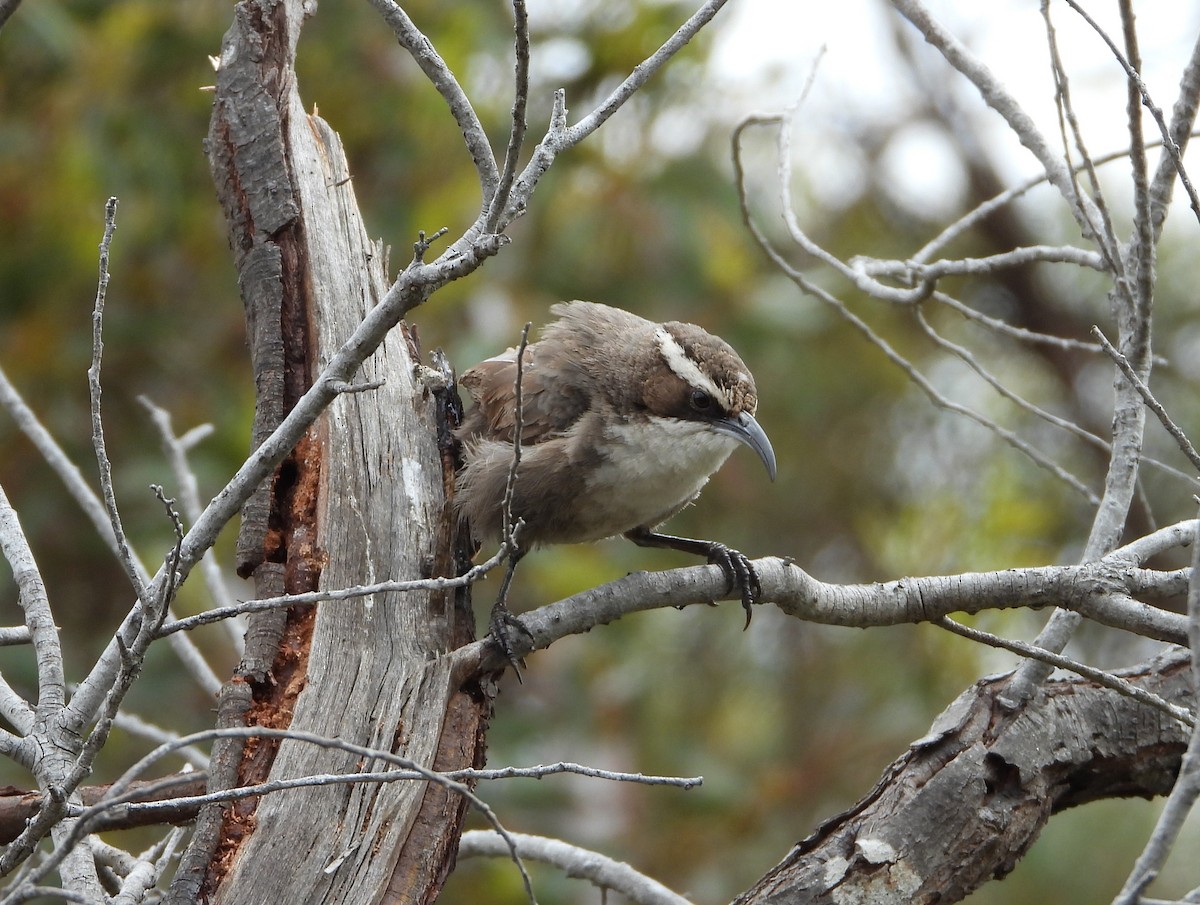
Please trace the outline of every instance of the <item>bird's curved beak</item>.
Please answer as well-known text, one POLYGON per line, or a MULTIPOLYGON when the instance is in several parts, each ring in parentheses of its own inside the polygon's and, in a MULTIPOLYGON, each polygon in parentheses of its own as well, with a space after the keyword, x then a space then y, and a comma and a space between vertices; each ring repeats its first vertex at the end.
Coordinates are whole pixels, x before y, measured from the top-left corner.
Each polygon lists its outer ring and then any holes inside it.
POLYGON ((764 464, 771 481, 775 481, 777 472, 776 458, 770 442, 766 434, 753 416, 747 412, 743 412, 737 416, 715 420, 712 424, 714 430, 738 440, 754 450, 764 464))

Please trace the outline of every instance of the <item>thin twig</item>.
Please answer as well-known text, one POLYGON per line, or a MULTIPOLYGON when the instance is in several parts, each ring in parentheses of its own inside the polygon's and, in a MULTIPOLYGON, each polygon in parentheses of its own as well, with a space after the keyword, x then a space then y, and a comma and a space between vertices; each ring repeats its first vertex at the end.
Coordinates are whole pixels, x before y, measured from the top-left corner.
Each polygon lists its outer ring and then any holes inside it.
MULTIPOLYGON (((177 740, 180 734, 159 727, 126 710, 122 710, 114 717, 114 726, 128 733, 132 736, 160 744, 177 740)), ((207 770, 210 759, 200 749, 189 747, 176 750, 179 756, 198 770, 207 770)))
MULTIPOLYGON (((1092 28, 1105 43, 1124 70, 1133 92, 1150 113, 1158 127, 1163 140, 1163 145, 1188 196, 1190 205, 1195 215, 1200 219, 1200 200, 1183 164, 1182 152, 1161 110, 1153 101, 1139 71, 1140 61, 1136 56, 1136 43, 1129 43, 1130 36, 1137 37, 1132 29, 1133 21, 1132 7, 1124 0, 1120 5, 1127 43, 1131 51, 1129 60, 1122 54, 1111 38, 1087 12, 1074 0, 1066 0, 1069 6, 1092 28)), ((1129 114, 1131 123, 1135 115, 1132 109, 1129 114)), ((1140 136, 1140 124, 1138 130, 1140 136)))
POLYGON ((520 526, 514 523, 512 509, 517 479, 522 456, 524 417, 523 382, 526 350, 528 346, 528 337, 532 324, 528 321, 523 327, 520 340, 516 352, 514 387, 514 424, 512 446, 513 456, 506 482, 502 508, 502 537, 511 554, 515 554, 519 549, 516 534, 520 526))
POLYGON ((896 287, 885 285, 872 277, 867 262, 860 259, 848 264, 810 238, 801 225, 795 209, 791 185, 792 165, 791 139, 795 121, 805 98, 802 92, 800 99, 785 111, 778 114, 755 114, 745 118, 735 130, 735 147, 739 146, 741 131, 751 125, 776 125, 778 196, 789 236, 804 252, 816 258, 835 270, 861 291, 881 300, 902 305, 912 305, 926 299, 934 289, 935 278, 914 278, 912 286, 896 287))
POLYGON ((1055 88, 1055 100, 1064 158, 1075 194, 1080 201, 1089 197, 1080 187, 1079 174, 1086 174, 1091 189, 1094 209, 1080 203, 1076 215, 1084 229, 1084 234, 1099 246, 1108 268, 1120 285, 1124 282, 1123 264, 1114 230, 1097 174, 1095 161, 1086 146, 1071 97, 1069 80, 1059 52, 1056 30, 1050 15, 1049 0, 1042 0, 1041 10, 1044 21, 1055 88), (1072 144, 1078 151, 1083 162, 1078 166, 1074 164, 1071 153, 1072 144))
MULTIPOLYGON (((32 853, 40 841, 62 818, 69 806, 68 800, 91 772, 95 758, 106 743, 121 704, 143 667, 146 653, 164 619, 176 585, 175 581, 169 579, 163 583, 154 598, 135 604, 137 630, 132 639, 126 641, 119 632, 115 639, 120 653, 120 661, 112 683, 103 699, 95 725, 64 775, 56 776, 37 815, 29 821, 22 833, 7 846, 0 858, 0 873, 6 873, 32 853)), ((160 488, 155 488, 174 525, 177 543, 166 559, 172 576, 178 563, 183 537, 182 527, 170 501, 164 499, 160 488)), ((60 848, 64 857, 70 856, 70 848, 60 848)), ((48 742, 67 746, 52 738, 48 742)), ((74 827, 71 832, 76 833, 80 828, 74 827)))
POLYGON ((502 229, 525 211, 528 201, 541 178, 549 169, 558 154, 576 146, 601 126, 706 25, 728 0, 706 0, 702 7, 690 17, 653 53, 636 66, 628 76, 591 112, 572 126, 567 126, 565 94, 560 88, 555 94, 549 126, 545 135, 516 181, 515 188, 502 216, 497 223, 497 229, 502 229))
POLYGON ((1193 519, 1187 519, 1159 529, 1112 551, 1104 557, 1105 561, 1113 562, 1128 561, 1141 565, 1153 557, 1177 548, 1191 546, 1200 527, 1200 521, 1193 519))
POLYGON ((174 856, 175 850, 184 837, 183 827, 174 827, 168 835, 139 858, 133 868, 127 873, 117 896, 113 898, 112 905, 138 905, 146 900, 146 895, 158 882, 169 862, 174 856))
MULTIPOLYGON (((1046 345, 1065 350, 1075 350, 1090 353, 1104 353, 1100 344, 1066 337, 1060 337, 1028 330, 989 316, 970 307, 961 301, 938 289, 931 296, 932 300, 951 309, 965 318, 977 323, 994 332, 1021 342, 1038 345, 1046 345)), ((1167 359, 1155 355, 1155 364, 1167 364, 1167 359)))
POLYGON ((805 293, 825 303, 873 344, 923 392, 936 407, 965 417, 990 431, 1082 495, 1094 506, 1101 501, 1081 480, 1016 434, 983 415, 946 397, 906 358, 864 320, 848 308, 844 302, 810 280, 790 263, 772 244, 755 221, 750 211, 745 181, 745 171, 741 155, 741 137, 746 127, 765 123, 778 124, 782 121, 777 117, 750 117, 740 122, 731 139, 738 194, 743 220, 752 236, 776 267, 805 293))
POLYGON ((495 232, 510 196, 527 130, 526 113, 529 88, 530 42, 528 16, 524 0, 512 0, 514 18, 515 48, 514 75, 514 98, 511 114, 510 135, 495 194, 485 205, 487 213, 483 228, 488 233, 495 232))
POLYGON ((304 604, 346 600, 392 592, 440 591, 467 586, 480 580, 504 560, 509 552, 503 545, 491 558, 472 567, 460 577, 387 581, 358 586, 251 600, 221 608, 216 608, 188 617, 164 623, 159 632, 159 638, 234 617, 268 610, 286 608, 304 604))
MULTIPOLYGON (((0 714, 21 736, 27 736, 33 732, 37 713, 35 708, 21 695, 16 692, 4 677, 0 674, 0 714)), ((5 733, 2 737, 8 739, 11 744, 4 745, 4 755, 14 759, 27 768, 31 766, 33 752, 17 739, 5 733)), ((0 523, 4 516, 0 513, 0 523)))
POLYGON ((101 369, 103 353, 103 319, 106 293, 109 281, 109 258, 118 200, 111 196, 106 203, 104 232, 99 247, 99 276, 92 319, 93 323, 92 362, 87 374, 90 393, 93 447, 99 470, 101 493, 110 522, 117 549, 117 556, 136 595, 143 604, 148 604, 148 588, 136 566, 136 558, 125 534, 115 498, 111 464, 107 454, 101 411, 101 369))
MULTIPOLYGON (((84 478, 80 470, 70 459, 0 369, 0 405, 7 410, 63 484, 113 555, 119 559, 120 553, 105 506, 84 478)), ((222 684, 188 635, 170 638, 169 644, 189 674, 206 693, 215 694, 222 684)), ((147 584, 151 577, 131 548, 138 573, 147 584)), ((84 714, 79 723, 86 723, 90 718, 90 714, 84 714)))
MULTIPOLYGON (((1048 177, 1043 174, 1028 179, 982 202, 945 228, 909 259, 921 264, 991 215, 997 210, 1010 204, 1036 188, 1048 183, 1048 177)), ((1093 158, 1093 165, 1100 166, 1128 157, 1128 149, 1122 149, 1093 158)), ((1194 61, 1200 76, 1200 41, 1198 41, 1194 61)), ((1188 120, 1184 129, 1184 136, 1196 134, 1189 132, 1192 123, 1188 120)), ((1150 147, 1161 146, 1162 142, 1151 142, 1150 147)), ((1072 173, 1077 173, 1080 169, 1074 166, 1072 173)))
MULTIPOLYGON (((121 666, 100 710, 100 714, 95 727, 89 735, 64 786, 71 792, 91 773, 94 760, 107 741, 120 707, 143 667, 146 654, 166 616, 178 582, 170 579, 161 584, 156 598, 139 607, 142 611, 138 630, 131 642, 124 646, 121 666)), ((170 575, 175 575, 183 538, 182 525, 172 501, 165 498, 161 487, 154 484, 153 489, 173 525, 177 541, 166 559, 170 575)))
MULTIPOLYGON (((1152 102, 1138 74, 1141 62, 1133 11, 1129 0, 1118 0, 1128 61, 1124 63, 1127 73, 1127 117, 1130 140, 1130 155, 1134 202, 1133 227, 1128 252, 1134 263, 1132 286, 1134 306, 1133 326, 1135 333, 1129 344, 1141 355, 1149 356, 1151 321, 1154 294, 1155 272, 1154 250, 1155 238, 1152 222, 1150 189, 1145 139, 1142 126, 1141 104, 1143 99, 1160 125, 1164 141, 1171 142, 1169 131, 1160 111, 1152 102)), ((1180 169, 1186 185, 1186 172, 1180 169)))
MULTIPOLYGON (((184 513, 193 524, 202 511, 198 480, 188 460, 189 437, 194 443, 205 434, 203 428, 211 429, 210 425, 202 425, 200 429, 195 428, 182 438, 175 436, 170 413, 156 404, 145 394, 136 399, 146 410, 159 433, 161 444, 177 483, 184 513)), ((234 601, 226 585, 214 550, 210 548, 200 561, 200 568, 215 608, 234 606, 234 601)), ((243 652, 245 627, 235 619, 223 621, 236 655, 243 652)))
POLYGON ((405 11, 392 0, 370 0, 392 29, 398 40, 443 98, 459 127, 478 174, 485 209, 493 197, 498 178, 497 164, 483 127, 465 92, 430 40, 419 30, 405 11))
MULTIPOLYGON (((206 804, 225 803, 300 788, 357 783, 383 783, 400 781, 429 780, 428 772, 405 768, 396 770, 345 773, 311 774, 296 778, 264 781, 260 783, 196 795, 128 803, 114 803, 109 807, 122 807, 128 815, 149 814, 165 811, 178 812, 197 810, 206 804)), ((521 778, 541 779, 552 775, 573 774, 612 781, 646 785, 666 785, 686 789, 697 787, 702 784, 702 777, 645 776, 641 774, 606 771, 575 764, 561 763, 529 768, 469 769, 438 773, 439 778, 455 782, 473 782, 521 778)), ((75 807, 69 816, 90 816, 90 809, 75 807)))
MULTIPOLYGON (((374 351, 404 314, 425 300, 435 290, 474 271, 486 259, 498 253, 505 243, 502 236, 463 236, 434 263, 411 265, 400 274, 380 303, 371 308, 349 337, 333 352, 323 370, 273 431, 262 441, 207 506, 185 536, 178 566, 178 581, 183 580, 246 501, 292 449, 303 434, 338 394, 336 386, 351 379, 363 361, 374 351)), ((97 711, 119 665, 118 643, 113 639, 105 649, 79 687, 70 705, 83 723, 97 711)), ((118 632, 131 633, 134 619, 132 611, 118 632)), ((167 580, 165 566, 155 575, 154 584, 167 580)))
POLYGON ((1173 195, 1176 178, 1180 173, 1183 155, 1193 134, 1192 130, 1200 105, 1200 34, 1192 44, 1192 52, 1180 78, 1178 94, 1172 109, 1172 118, 1167 141, 1160 156, 1151 185, 1152 218, 1156 241, 1161 234, 1173 195))
MULTIPOLYGON (((293 741, 351 753, 367 761, 378 760, 411 772, 420 779, 427 780, 461 796, 483 815, 492 828, 508 841, 512 838, 489 805, 466 785, 389 751, 364 746, 299 730, 247 726, 206 730, 181 737, 158 747, 134 763, 110 786, 104 799, 78 812, 70 833, 47 858, 29 872, 30 882, 38 882, 57 866, 90 830, 90 825, 104 812, 117 805, 129 803, 136 794, 148 794, 144 787, 137 792, 126 791, 130 784, 153 764, 179 748, 219 738, 267 738, 293 741)), ((513 843, 509 845, 512 856, 520 871, 530 901, 535 902, 531 881, 513 843)))
POLYGON ((907 285, 933 282, 947 276, 988 275, 1007 267, 1023 267, 1036 263, 1067 263, 1101 272, 1107 272, 1100 254, 1071 246, 1037 246, 1019 247, 1010 251, 976 258, 945 259, 931 262, 882 260, 859 256, 851 259, 850 267, 855 271, 872 277, 885 276, 904 280, 907 285))
POLYGON ((1108 340, 1099 327, 1094 325, 1092 331, 1099 341, 1103 349, 1107 352, 1127 379, 1141 396, 1147 406, 1156 416, 1167 431, 1175 440, 1180 449, 1197 470, 1200 471, 1200 455, 1182 430, 1174 422, 1161 404, 1156 399, 1146 384, 1138 375, 1126 357, 1108 340))
MULTIPOLYGON (((1068 420, 1060 417, 1038 406, 1014 392, 979 362, 976 356, 967 348, 951 341, 936 331, 926 318, 922 306, 917 306, 916 311, 918 322, 926 334, 939 346, 954 354, 1002 396, 1036 417, 1071 434, 1110 455, 1113 446, 1103 438, 1068 420)), ((1143 457, 1143 462, 1177 478, 1200 485, 1200 479, 1151 457, 1143 457)))
POLYGON ((5 627, 0 627, 0 647, 25 645, 31 643, 31 636, 27 626, 7 626, 5 627))
POLYGON ((1109 672, 1082 663, 1064 655, 1054 653, 1024 642, 1007 639, 991 633, 966 626, 946 616, 935 619, 933 624, 947 631, 986 645, 1006 650, 1028 659, 1034 659, 1054 667, 1073 672, 1087 679, 1163 712, 1185 725, 1191 727, 1196 725, 1196 715, 1184 708, 1171 703, 1163 698, 1109 672))
POLYGON ((1000 114, 1016 137, 1034 156, 1042 167, 1048 180, 1062 195, 1082 227, 1090 232, 1094 204, 1087 196, 1076 191, 1068 167, 1041 134, 1035 123, 995 75, 960 41, 943 27, 918 0, 892 0, 892 5, 914 25, 926 40, 941 53, 948 63, 968 79, 987 105, 1000 114))

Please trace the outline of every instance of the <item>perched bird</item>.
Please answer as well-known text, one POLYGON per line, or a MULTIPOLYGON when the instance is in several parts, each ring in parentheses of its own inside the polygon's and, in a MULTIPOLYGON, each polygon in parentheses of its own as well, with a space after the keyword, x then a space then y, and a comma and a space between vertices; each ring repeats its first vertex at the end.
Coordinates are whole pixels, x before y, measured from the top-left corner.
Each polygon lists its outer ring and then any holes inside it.
MULTIPOLYGON (((747 615, 760 590, 757 575, 746 557, 720 543, 658 534, 654 529, 692 502, 740 442, 756 452, 774 481, 777 461, 768 438, 755 419, 757 392, 749 370, 728 343, 694 325, 677 322, 658 324, 625 311, 596 303, 573 301, 551 307, 558 319, 544 328, 538 341, 526 346, 521 369, 521 455, 512 492, 511 520, 524 520, 491 621, 492 632, 509 659, 513 659, 506 626, 524 627, 507 614, 505 599, 513 568, 523 554, 538 545, 587 542, 622 534, 641 546, 665 547, 700 555, 722 567, 732 587, 740 587, 747 615)), ((516 413, 517 348, 512 348, 465 371, 460 381, 475 403, 457 433, 463 444, 464 464, 457 481, 456 505, 478 539, 500 536, 504 519, 504 500, 513 460, 516 413)))

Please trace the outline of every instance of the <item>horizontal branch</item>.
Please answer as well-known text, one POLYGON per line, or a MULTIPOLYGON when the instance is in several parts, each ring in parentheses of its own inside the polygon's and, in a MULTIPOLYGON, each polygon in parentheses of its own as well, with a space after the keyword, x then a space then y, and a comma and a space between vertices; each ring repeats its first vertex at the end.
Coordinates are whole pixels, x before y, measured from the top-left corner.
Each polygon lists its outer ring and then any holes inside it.
MULTIPOLYGON (((568 877, 585 879, 602 890, 615 890, 639 905, 690 905, 690 901, 675 893, 652 878, 623 863, 598 853, 556 839, 514 832, 511 837, 520 855, 527 860, 545 863, 560 868, 568 877)), ((483 856, 508 857, 509 853, 503 838, 491 831, 471 831, 463 834, 459 848, 458 858, 483 856)))
MULTIPOLYGON (((1178 590, 1181 572, 1156 572, 1136 567, 1142 548, 1131 544, 1098 561, 1076 565, 1009 569, 995 572, 904 578, 882 583, 839 585, 819 581, 791 562, 771 556, 754 562, 762 589, 761 601, 773 603, 786 614, 811 622, 857 628, 930 622, 956 612, 972 614, 992 609, 1060 607, 1074 611, 1103 624, 1169 643, 1187 644, 1185 617, 1134 600, 1135 593, 1160 598, 1154 576, 1161 575, 1163 584, 1178 590)), ((544 648, 567 635, 583 633, 633 612, 738 599, 718 566, 699 566, 666 571, 636 573, 533 610, 519 617, 529 633, 528 639, 517 638, 517 655, 544 648)), ((457 650, 456 674, 463 676, 503 666, 486 639, 457 650)), ((1196 522, 1187 521, 1158 532, 1142 546, 1157 550, 1165 538, 1174 539, 1174 546, 1186 546, 1196 522)))
MULTIPOLYGON (((133 783, 129 790, 131 802, 159 801, 200 794, 204 791, 208 775, 202 771, 191 771, 174 775, 165 779, 133 783)), ((28 820, 35 816, 43 802, 42 792, 29 791, 16 794, 0 795, 0 845, 7 845, 19 836, 28 820)), ((183 822, 195 818, 195 809, 167 807, 154 814, 129 812, 116 813, 97 819, 96 832, 155 824, 183 822)), ((95 805, 109 794, 110 785, 82 786, 80 792, 85 807, 95 805)))
POLYGON ((850 260, 851 267, 871 277, 886 277, 903 280, 908 286, 935 281, 948 276, 989 275, 1005 268, 1024 267, 1034 263, 1068 263, 1104 273, 1104 263, 1099 253, 1071 246, 1020 246, 1010 251, 979 258, 943 259, 927 263, 911 260, 906 261, 881 259, 858 256, 850 260))
POLYGON ((392 580, 351 587, 255 599, 224 607, 217 607, 195 615, 165 623, 159 631, 160 637, 243 615, 270 610, 330 601, 348 600, 388 593, 423 591, 443 591, 467 586, 480 580, 507 556, 507 546, 501 545, 499 551, 486 561, 473 567, 457 578, 439 577, 427 579, 392 580))
POLYGON ((29 644, 31 640, 31 636, 28 627, 24 626, 6 626, 0 628, 0 647, 9 646, 15 646, 29 644))

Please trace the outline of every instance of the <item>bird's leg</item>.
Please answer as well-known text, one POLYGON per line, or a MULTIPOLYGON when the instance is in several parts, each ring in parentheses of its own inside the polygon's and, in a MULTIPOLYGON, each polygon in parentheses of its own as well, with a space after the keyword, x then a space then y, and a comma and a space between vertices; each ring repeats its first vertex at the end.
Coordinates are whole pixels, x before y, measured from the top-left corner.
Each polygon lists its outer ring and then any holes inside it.
POLYGON ((705 557, 710 564, 718 565, 726 576, 729 590, 740 589, 741 600, 746 616, 744 628, 748 628, 752 614, 752 606, 757 603, 761 594, 761 585, 756 571, 750 559, 740 552, 718 542, 687 538, 655 532, 644 525, 624 533, 625 537, 642 547, 670 549, 705 557))
POLYGON ((523 622, 509 611, 507 604, 507 597, 516 567, 525 551, 516 550, 508 557, 508 563, 498 596, 492 608, 489 618, 489 630, 493 641, 511 665, 520 682, 519 666, 523 665, 514 650, 514 631, 523 635, 532 643, 533 636, 523 622))

